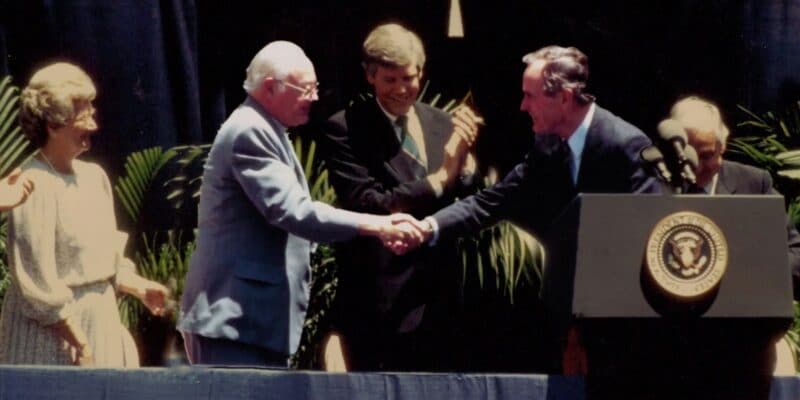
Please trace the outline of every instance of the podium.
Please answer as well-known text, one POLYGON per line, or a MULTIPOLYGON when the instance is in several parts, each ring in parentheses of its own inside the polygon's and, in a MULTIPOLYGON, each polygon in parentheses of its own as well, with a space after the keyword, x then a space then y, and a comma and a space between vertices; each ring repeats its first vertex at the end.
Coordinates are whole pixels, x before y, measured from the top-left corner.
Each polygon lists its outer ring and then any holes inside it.
POLYGON ((542 298, 548 322, 556 337, 564 335, 567 329, 577 329, 587 356, 587 394, 592 398, 767 398, 774 360, 774 344, 787 330, 793 318, 791 278, 787 257, 786 215, 782 196, 626 195, 600 194, 580 194, 570 205, 544 241, 548 252, 542 288, 542 298))

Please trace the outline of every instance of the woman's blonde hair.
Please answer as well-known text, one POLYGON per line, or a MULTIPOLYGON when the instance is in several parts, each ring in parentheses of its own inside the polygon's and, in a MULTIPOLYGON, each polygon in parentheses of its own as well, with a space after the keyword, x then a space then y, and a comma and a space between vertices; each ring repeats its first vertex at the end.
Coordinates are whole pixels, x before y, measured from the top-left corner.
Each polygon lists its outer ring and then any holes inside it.
POLYGON ((20 94, 21 109, 19 115, 20 124, 23 132, 35 147, 43 147, 48 137, 48 126, 59 128, 71 123, 76 117, 76 103, 84 101, 92 101, 96 95, 96 89, 90 77, 81 69, 75 65, 63 62, 58 62, 44 67, 35 72, 27 85, 20 94))

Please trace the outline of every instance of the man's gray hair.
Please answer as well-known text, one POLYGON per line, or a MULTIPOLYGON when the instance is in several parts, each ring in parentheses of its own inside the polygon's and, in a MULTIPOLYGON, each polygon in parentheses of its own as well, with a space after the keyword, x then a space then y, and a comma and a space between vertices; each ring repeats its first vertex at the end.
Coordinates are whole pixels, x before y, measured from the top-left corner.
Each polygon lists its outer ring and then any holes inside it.
POLYGON ((404 67, 415 63, 418 68, 418 72, 423 69, 426 59, 424 48, 421 40, 418 35, 395 22, 378 26, 369 33, 362 46, 363 58, 362 64, 368 74, 373 76, 378 66, 391 67, 404 67))
POLYGON ((253 58, 246 71, 246 78, 243 84, 244 90, 249 94, 258 89, 263 82, 268 76, 279 80, 285 79, 288 74, 296 70, 309 68, 313 70, 313 64, 301 48, 292 42, 284 41, 273 41, 261 49, 253 58))
POLYGON ((552 95, 565 88, 572 90, 578 103, 583 104, 589 104, 595 100, 594 96, 584 91, 588 81, 589 75, 588 57, 578 49, 574 47, 547 46, 536 51, 525 55, 521 61, 529 65, 541 59, 545 64, 542 71, 544 83, 544 92, 548 95, 552 95))
POLYGON ((725 146, 730 131, 722 119, 720 109, 713 103, 698 96, 688 96, 676 102, 672 107, 670 113, 670 117, 682 123, 685 129, 703 132, 713 132, 720 143, 725 146))

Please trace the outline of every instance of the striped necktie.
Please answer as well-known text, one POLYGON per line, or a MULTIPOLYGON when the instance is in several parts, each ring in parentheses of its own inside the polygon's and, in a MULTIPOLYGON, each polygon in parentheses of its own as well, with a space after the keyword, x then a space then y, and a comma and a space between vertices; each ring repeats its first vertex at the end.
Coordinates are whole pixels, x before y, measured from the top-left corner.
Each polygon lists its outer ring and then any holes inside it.
POLYGON ((422 166, 424 169, 425 165, 423 162, 417 146, 413 138, 408 131, 408 117, 405 115, 400 115, 395 121, 395 125, 400 128, 400 140, 403 150, 422 166))

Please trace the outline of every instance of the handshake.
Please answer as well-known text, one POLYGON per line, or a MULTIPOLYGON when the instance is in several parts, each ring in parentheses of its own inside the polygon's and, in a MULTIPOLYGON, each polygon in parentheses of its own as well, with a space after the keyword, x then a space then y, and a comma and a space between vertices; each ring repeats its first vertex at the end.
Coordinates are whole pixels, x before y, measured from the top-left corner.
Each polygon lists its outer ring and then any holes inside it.
POLYGON ((433 232, 431 224, 426 221, 419 221, 410 215, 402 213, 398 213, 386 216, 370 215, 368 221, 362 224, 360 228, 362 235, 369 236, 373 236, 381 240, 382 243, 395 254, 401 255, 418 247, 429 239, 433 232))

